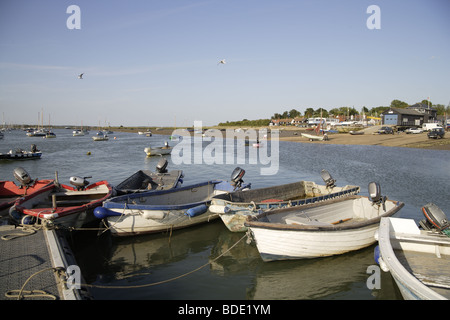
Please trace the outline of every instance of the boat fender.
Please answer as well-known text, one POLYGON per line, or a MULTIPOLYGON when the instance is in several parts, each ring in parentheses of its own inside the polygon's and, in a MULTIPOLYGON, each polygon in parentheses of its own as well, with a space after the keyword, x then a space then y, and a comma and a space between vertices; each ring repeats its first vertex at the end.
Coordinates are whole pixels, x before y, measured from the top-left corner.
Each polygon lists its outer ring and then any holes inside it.
POLYGON ((103 219, 110 216, 119 216, 123 215, 119 212, 113 211, 103 207, 98 207, 94 209, 94 216, 99 219, 103 219))
POLYGON ((16 210, 15 206, 12 206, 9 210, 9 215, 16 223, 20 223, 24 215, 20 212, 17 210, 16 210))
POLYGON ((221 214, 228 213, 231 209, 229 207, 221 205, 211 205, 209 208, 209 210, 213 213, 221 214))
POLYGON ((146 211, 143 213, 143 217, 146 219, 163 219, 165 217, 165 213, 162 211, 146 211))
POLYGON ((31 225, 35 223, 35 217, 27 215, 24 215, 21 220, 21 225, 31 225))
POLYGON ((202 214, 206 212, 208 208, 205 204, 204 204, 194 207, 191 208, 186 211, 185 215, 187 215, 191 217, 194 217, 202 214))

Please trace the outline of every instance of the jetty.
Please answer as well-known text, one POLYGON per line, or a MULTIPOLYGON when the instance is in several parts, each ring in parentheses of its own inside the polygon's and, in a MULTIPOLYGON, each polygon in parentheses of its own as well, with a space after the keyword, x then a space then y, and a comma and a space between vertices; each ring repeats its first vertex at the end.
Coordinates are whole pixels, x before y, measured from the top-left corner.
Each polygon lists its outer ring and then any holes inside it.
POLYGON ((67 273, 68 267, 76 265, 75 259, 63 234, 57 230, 41 229, 30 229, 18 228, 12 225, 0 225, 0 300, 85 300, 89 299, 89 293, 81 286, 82 276, 78 274, 81 283, 68 283, 73 275, 67 273))

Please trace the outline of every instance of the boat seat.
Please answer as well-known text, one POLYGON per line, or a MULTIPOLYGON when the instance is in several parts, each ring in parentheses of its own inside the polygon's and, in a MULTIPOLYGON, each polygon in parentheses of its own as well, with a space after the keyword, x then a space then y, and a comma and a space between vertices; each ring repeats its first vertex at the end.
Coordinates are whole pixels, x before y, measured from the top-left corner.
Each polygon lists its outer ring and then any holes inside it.
POLYGON ((285 220, 286 224, 302 225, 321 226, 332 226, 332 224, 310 219, 303 217, 293 216, 289 216, 291 217, 286 217, 285 220))
POLYGON ((103 190, 91 190, 75 191, 71 191, 67 190, 69 191, 63 191, 51 194, 51 195, 55 195, 56 197, 61 196, 70 196, 85 195, 90 195, 103 194, 107 193, 103 190))

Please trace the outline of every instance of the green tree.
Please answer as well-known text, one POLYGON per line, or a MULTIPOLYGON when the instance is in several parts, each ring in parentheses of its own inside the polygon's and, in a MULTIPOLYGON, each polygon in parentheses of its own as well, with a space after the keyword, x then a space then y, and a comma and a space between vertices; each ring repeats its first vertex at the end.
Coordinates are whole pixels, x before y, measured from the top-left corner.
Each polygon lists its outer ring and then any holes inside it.
POLYGON ((399 100, 393 100, 390 105, 391 108, 405 108, 409 106, 407 103, 399 100))
POLYGON ((308 108, 306 109, 304 114, 306 118, 308 118, 313 117, 314 113, 314 109, 312 108, 308 108))

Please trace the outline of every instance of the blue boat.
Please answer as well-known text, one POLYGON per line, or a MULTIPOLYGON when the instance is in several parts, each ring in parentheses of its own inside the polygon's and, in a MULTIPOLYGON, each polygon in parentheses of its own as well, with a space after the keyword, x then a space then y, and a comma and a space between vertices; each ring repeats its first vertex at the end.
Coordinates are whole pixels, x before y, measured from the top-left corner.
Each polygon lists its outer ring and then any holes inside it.
POLYGON ((220 180, 212 180, 187 186, 164 190, 157 190, 140 193, 123 195, 109 199, 93 212, 96 217, 105 221, 113 236, 126 236, 161 232, 184 228, 211 221, 219 217, 218 213, 213 213, 208 210, 212 197, 222 193, 227 193, 232 191, 249 189, 252 184, 244 184, 242 180, 245 171, 237 167, 233 172, 231 182, 220 180))

